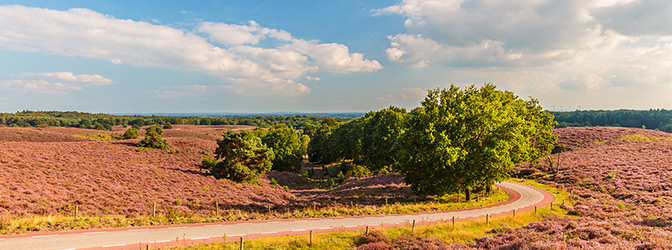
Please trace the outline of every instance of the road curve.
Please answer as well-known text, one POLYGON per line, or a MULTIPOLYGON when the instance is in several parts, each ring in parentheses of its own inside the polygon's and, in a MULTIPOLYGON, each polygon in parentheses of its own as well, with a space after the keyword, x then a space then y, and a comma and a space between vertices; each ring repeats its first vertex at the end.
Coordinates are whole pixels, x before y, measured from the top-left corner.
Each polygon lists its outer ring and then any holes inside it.
POLYGON ((485 207, 446 211, 408 214, 304 219, 295 219, 267 221, 231 222, 146 227, 124 228, 62 232, 55 232, 0 236, 0 249, 8 250, 31 249, 57 250, 68 249, 145 249, 148 244, 153 248, 177 245, 188 245, 203 243, 239 240, 242 237, 249 239, 308 234, 311 230, 315 233, 361 230, 368 226, 372 228, 403 226, 408 226, 414 219, 417 225, 433 223, 439 221, 450 221, 454 217, 456 221, 471 220, 488 216, 493 217, 511 215, 515 208, 517 213, 532 210, 536 207, 541 207, 547 205, 555 200, 555 196, 544 190, 521 184, 502 182, 498 186, 510 194, 510 198, 505 202, 485 207))

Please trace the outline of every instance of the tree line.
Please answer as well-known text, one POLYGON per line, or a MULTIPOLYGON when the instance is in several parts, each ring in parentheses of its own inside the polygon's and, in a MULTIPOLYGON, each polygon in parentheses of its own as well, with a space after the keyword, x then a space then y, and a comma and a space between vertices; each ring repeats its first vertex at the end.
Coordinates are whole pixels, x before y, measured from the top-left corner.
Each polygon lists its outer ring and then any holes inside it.
MULTIPOLYGON (((279 124, 285 124, 290 127, 298 129, 302 129, 311 124, 319 124, 324 117, 299 115, 295 116, 267 116, 245 117, 205 117, 183 116, 142 116, 138 115, 128 116, 104 114, 96 114, 83 112, 69 111, 26 111, 28 110, 14 113, 0 113, 0 125, 18 127, 43 127, 47 126, 70 127, 75 127, 91 129, 108 130, 117 125, 126 126, 138 125, 139 127, 157 124, 162 125, 169 123, 174 124, 201 125, 247 125, 266 128, 279 124)), ((346 121, 346 118, 336 118, 337 121, 346 121)))
POLYGON ((635 127, 639 128, 642 127, 649 129, 656 129, 667 132, 672 133, 672 110, 659 109, 641 110, 599 110, 583 111, 561 112, 549 112, 554 115, 559 127, 577 127, 600 126, 635 127))

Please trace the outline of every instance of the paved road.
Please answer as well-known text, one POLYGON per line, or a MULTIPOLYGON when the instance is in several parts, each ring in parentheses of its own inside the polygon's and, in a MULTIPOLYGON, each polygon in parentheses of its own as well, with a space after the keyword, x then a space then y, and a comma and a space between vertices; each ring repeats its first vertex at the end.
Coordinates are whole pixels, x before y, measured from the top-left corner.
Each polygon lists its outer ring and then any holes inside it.
POLYGON ((359 230, 369 226, 373 228, 383 227, 406 226, 414 220, 419 224, 426 224, 438 221, 450 221, 454 216, 456 221, 470 220, 483 217, 487 214, 492 217, 510 215, 515 208, 519 212, 531 210, 536 206, 540 207, 549 204, 555 199, 553 195, 543 190, 524 185, 506 182, 497 185, 511 194, 510 198, 505 202, 486 207, 450 211, 396 215, 328 218, 291 220, 216 223, 115 229, 43 233, 22 235, 0 236, 0 249, 6 250, 21 249, 46 249, 50 250, 73 249, 145 249, 148 244, 153 248, 163 246, 237 240, 241 237, 248 239, 308 234, 311 230, 316 233, 359 230))

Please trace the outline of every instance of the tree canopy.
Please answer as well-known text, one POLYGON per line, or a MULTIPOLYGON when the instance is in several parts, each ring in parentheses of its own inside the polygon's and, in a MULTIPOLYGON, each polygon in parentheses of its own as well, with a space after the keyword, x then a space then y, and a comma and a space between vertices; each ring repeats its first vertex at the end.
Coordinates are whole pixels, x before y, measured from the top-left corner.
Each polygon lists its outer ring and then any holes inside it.
POLYGON ((232 180, 236 182, 250 182, 255 180, 262 174, 271 169, 272 161, 274 157, 273 149, 269 148, 263 143, 259 137, 255 136, 252 132, 243 130, 238 133, 230 130, 223 134, 223 138, 217 141, 218 147, 215 152, 216 159, 212 160, 207 159, 203 161, 202 167, 210 170, 210 173, 216 178, 224 178, 232 180))
POLYGON ((280 171, 297 171, 300 169, 302 156, 306 152, 302 151, 302 144, 298 134, 295 130, 290 128, 283 124, 274 125, 262 138, 262 142, 274 150, 275 157, 272 162, 272 169, 280 171))
POLYGON ((145 138, 139 142, 138 141, 138 146, 141 147, 161 149, 167 149, 171 146, 166 140, 162 138, 163 132, 162 128, 157 124, 155 124, 146 128, 145 138))
POLYGON ((515 164, 529 161, 534 162, 550 151, 557 138, 551 132, 556 124, 553 120, 553 116, 543 111, 537 100, 533 99, 526 101, 519 98, 511 92, 497 90, 494 85, 488 84, 481 88, 470 86, 463 89, 451 85, 450 89, 440 89, 430 90, 421 107, 415 109, 410 113, 405 125, 406 130, 400 139, 399 163, 401 172, 416 193, 427 195, 441 195, 493 184, 494 182, 506 179, 515 164))

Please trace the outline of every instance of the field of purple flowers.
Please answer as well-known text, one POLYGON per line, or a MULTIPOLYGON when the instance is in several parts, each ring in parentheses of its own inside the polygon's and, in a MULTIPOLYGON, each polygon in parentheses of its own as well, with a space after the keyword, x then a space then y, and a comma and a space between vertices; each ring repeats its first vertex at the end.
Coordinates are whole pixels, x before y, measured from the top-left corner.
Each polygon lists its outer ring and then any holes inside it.
MULTIPOLYGON (((529 174, 528 178, 536 178, 537 182, 572 190, 576 201, 573 207, 566 207, 571 217, 555 217, 517 229, 499 229, 500 233, 479 239, 468 247, 479 249, 672 249, 672 134, 644 129, 596 127, 589 128, 562 128, 555 131, 559 136, 559 144, 567 145, 567 149, 559 154, 560 164, 559 171, 556 175, 546 160, 538 165, 523 165, 516 167, 519 172, 529 174)), ((558 154, 551 160, 557 165, 558 154)))

